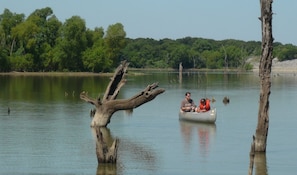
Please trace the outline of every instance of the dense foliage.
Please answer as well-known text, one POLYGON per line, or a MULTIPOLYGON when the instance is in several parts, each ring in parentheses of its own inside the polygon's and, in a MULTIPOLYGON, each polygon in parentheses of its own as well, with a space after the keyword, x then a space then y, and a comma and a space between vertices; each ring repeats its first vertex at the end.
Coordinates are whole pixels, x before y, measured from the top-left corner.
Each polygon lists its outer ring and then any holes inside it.
MULTIPOLYGON (((251 57, 258 57, 261 53, 261 42, 257 41, 243 41, 230 39, 219 41, 208 39, 187 37, 175 40, 166 38, 160 40, 156 40, 149 38, 140 38, 134 39, 126 38, 126 33, 122 24, 118 23, 109 26, 105 32, 102 27, 98 27, 93 30, 87 28, 84 20, 78 16, 73 16, 63 23, 58 20, 50 7, 37 9, 26 18, 24 14, 16 14, 7 9, 0 15, 0 72, 17 71, 68 71, 75 72, 79 71, 96 72, 105 72, 110 71, 116 67, 119 61, 125 59, 130 62, 130 67, 141 68, 178 68, 180 62, 184 68, 199 68, 216 69, 225 68, 250 69, 251 65, 247 64, 246 60, 251 57)), ((274 43, 274 54, 280 61, 293 59, 297 59, 297 47, 291 44, 274 43)))

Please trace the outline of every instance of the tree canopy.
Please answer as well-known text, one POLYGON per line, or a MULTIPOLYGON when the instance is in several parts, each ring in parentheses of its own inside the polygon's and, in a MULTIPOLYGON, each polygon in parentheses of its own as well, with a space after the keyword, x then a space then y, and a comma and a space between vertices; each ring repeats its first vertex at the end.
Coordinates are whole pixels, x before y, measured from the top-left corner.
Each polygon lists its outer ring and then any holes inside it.
MULTIPOLYGON (((6 8, 0 16, 0 72, 17 71, 32 71, 36 72, 45 71, 68 71, 75 72, 79 71, 92 72, 107 72, 112 71, 121 60, 126 60, 130 62, 130 67, 135 68, 178 68, 180 62, 184 68, 198 68, 217 69, 226 68, 243 69, 247 70, 251 68, 250 65, 246 64, 246 60, 251 57, 259 57, 261 53, 261 41, 244 41, 229 39, 218 41, 212 39, 208 39, 193 37, 186 37, 174 40, 167 38, 157 40, 150 38, 127 38, 123 24, 119 23, 111 24, 105 31, 101 26, 94 29, 87 28, 85 20, 78 16, 73 16, 63 22, 59 21, 50 7, 38 9, 33 12, 27 17, 23 14, 14 13, 6 8)), ((275 41, 273 55, 281 61, 295 59, 297 58, 297 47, 291 44, 284 44, 275 41)))

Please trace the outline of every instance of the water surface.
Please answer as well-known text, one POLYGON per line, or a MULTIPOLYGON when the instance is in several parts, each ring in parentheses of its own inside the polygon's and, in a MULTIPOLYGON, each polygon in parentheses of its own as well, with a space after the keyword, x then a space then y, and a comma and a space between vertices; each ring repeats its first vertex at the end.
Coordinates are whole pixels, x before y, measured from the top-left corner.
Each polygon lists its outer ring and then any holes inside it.
MULTIPOLYGON (((255 74, 184 73, 181 79, 178 73, 158 72, 150 72, 149 74, 138 76, 127 76, 128 81, 121 91, 118 98, 128 98, 142 90, 149 84, 159 81, 159 86, 166 89, 165 93, 161 94, 154 100, 141 106, 133 111, 131 116, 121 110, 114 114, 106 132, 112 139, 119 138, 120 142, 118 162, 116 166, 108 165, 102 165, 98 166, 95 151, 95 144, 94 133, 89 126, 91 121, 89 113, 93 106, 79 99, 79 93, 86 90, 91 97, 102 96, 110 77, 11 76, 0 76, 0 174, 102 174, 109 172, 120 174, 218 174, 235 175, 248 173, 250 144, 256 128, 259 96, 259 77, 255 74), (211 105, 217 108, 218 116, 216 124, 211 125, 183 122, 178 121, 178 109, 186 91, 190 91, 195 101, 202 97, 216 98, 216 102, 211 105), (227 95, 230 99, 230 104, 224 105, 221 100, 227 95), (6 111, 10 107, 10 114, 6 111)), ((255 167, 255 174, 262 175, 294 174, 297 170, 296 138, 294 139, 296 131, 296 118, 297 110, 295 106, 297 99, 297 77, 290 74, 283 74, 272 77, 272 87, 270 99, 270 122, 266 157, 257 156, 255 167)))

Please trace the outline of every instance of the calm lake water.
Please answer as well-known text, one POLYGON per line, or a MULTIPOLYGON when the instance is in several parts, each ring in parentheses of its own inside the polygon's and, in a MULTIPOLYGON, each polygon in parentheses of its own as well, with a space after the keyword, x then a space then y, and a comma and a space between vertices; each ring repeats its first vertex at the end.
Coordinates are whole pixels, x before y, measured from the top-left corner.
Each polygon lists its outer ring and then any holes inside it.
MULTIPOLYGON (((117 165, 98 165, 95 150, 96 144, 93 131, 90 127, 89 113, 93 106, 79 99, 79 92, 86 91, 92 97, 102 96, 109 81, 109 77, 90 76, 86 77, 62 76, 16 76, 0 75, 0 174, 121 174, 126 175, 137 174, 157 174, 161 175, 172 174, 204 174, 235 175, 248 174, 249 164, 249 154, 252 137, 256 130, 259 95, 259 79, 257 74, 251 73, 247 74, 197 73, 184 73, 181 78, 178 73, 170 72, 151 72, 145 75, 137 76, 127 75, 127 82, 117 98, 128 98, 142 90, 150 83, 159 82, 159 87, 167 90, 154 100, 135 109, 132 115, 128 115, 125 111, 120 111, 114 114, 108 127, 104 132, 111 141, 117 137, 120 141, 117 165), (178 113, 180 102, 184 97, 185 91, 190 91, 196 103, 200 97, 216 98, 216 102, 211 105, 217 108, 218 115, 216 123, 211 125, 184 122, 178 121, 178 113), (226 95, 231 99, 228 105, 223 105, 222 100, 226 95)), ((297 77, 293 74, 272 75, 272 86, 270 100, 270 121, 266 156, 257 155, 253 174, 260 175, 291 175, 297 173, 297 142, 296 137, 297 125, 297 77)))

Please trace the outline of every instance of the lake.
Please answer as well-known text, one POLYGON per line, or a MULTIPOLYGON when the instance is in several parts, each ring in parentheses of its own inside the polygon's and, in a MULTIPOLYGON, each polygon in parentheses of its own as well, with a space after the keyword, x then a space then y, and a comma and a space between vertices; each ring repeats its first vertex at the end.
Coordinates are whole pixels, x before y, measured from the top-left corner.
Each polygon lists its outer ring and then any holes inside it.
MULTIPOLYGON (((253 135, 257 126, 260 85, 258 74, 252 73, 187 72, 180 75, 176 72, 150 71, 140 75, 128 75, 126 85, 121 89, 118 98, 129 98, 145 88, 149 84, 159 81, 159 87, 167 90, 162 94, 158 96, 153 100, 135 109, 131 115, 123 110, 114 114, 109 125, 104 132, 111 141, 116 138, 120 139, 117 165, 98 165, 95 151, 96 143, 94 133, 90 127, 91 118, 89 114, 93 106, 79 99, 79 92, 86 91, 92 97, 103 96, 110 77, 90 76, 30 76, 0 75, 0 174, 130 174, 157 174, 161 175, 172 174, 210 174, 231 175, 248 174, 249 166, 249 153, 253 135), (217 108, 217 120, 215 124, 202 124, 178 121, 178 114, 180 103, 186 91, 190 91, 195 102, 204 97, 212 98, 216 100, 211 106, 217 108), (230 103, 225 105, 222 101, 224 97, 230 97, 230 103)), ((297 172, 297 140, 295 140, 297 118, 297 76, 293 74, 273 74, 270 99, 269 120, 269 129, 266 155, 257 155, 253 174, 260 175, 290 175, 297 172)))

